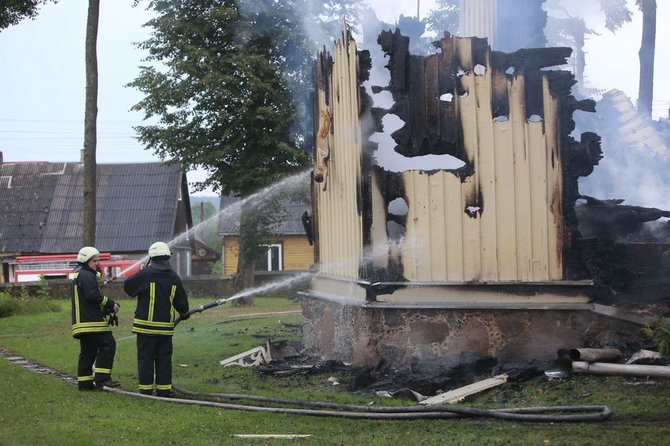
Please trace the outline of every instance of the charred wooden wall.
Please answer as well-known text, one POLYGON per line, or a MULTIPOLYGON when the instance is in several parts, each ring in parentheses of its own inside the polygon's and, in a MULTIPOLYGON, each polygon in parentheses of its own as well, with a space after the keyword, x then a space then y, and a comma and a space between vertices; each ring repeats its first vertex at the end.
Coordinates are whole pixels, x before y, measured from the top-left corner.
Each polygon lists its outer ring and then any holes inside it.
MULTIPOLYGON (((320 53, 316 69, 316 97, 315 112, 317 117, 323 112, 328 113, 332 122, 328 130, 327 143, 329 150, 327 161, 328 169, 324 183, 313 183, 312 193, 313 211, 313 223, 317 248, 316 257, 322 273, 352 279, 357 279, 363 248, 361 214, 362 138, 359 118, 360 102, 359 97, 358 58, 355 42, 347 32, 335 45, 334 58, 326 53, 320 53)), ((319 160, 316 153, 315 160, 319 160)))
POLYGON ((574 203, 577 197, 577 176, 588 174, 597 160, 583 154, 595 148, 574 141, 570 135, 575 126, 570 116, 575 109, 592 109, 592 102, 578 102, 569 94, 575 78, 569 73, 542 69, 564 64, 571 51, 565 48, 547 48, 504 53, 491 51, 485 39, 446 36, 436 43, 437 53, 429 56, 410 55, 409 40, 397 30, 382 32, 378 43, 389 58, 390 84, 384 87, 393 94, 394 104, 390 110, 372 109, 370 98, 361 88, 367 62, 346 32, 335 46, 334 57, 321 53, 317 67, 316 114, 327 111, 332 120, 328 134, 327 183, 313 183, 313 201, 317 260, 323 274, 356 280, 408 282, 522 283, 555 282, 588 278, 576 259, 574 203), (377 148, 368 138, 374 131, 382 131, 381 118, 386 113, 394 113, 405 125, 394 133, 395 151, 408 158, 432 154, 456 157, 465 164, 458 169, 412 170, 389 172, 371 162, 377 148), (401 219, 387 211, 390 203, 399 198, 407 203, 408 213, 401 219), (394 241, 386 228, 391 220, 401 223, 405 235, 394 241), (366 114, 371 116, 371 127, 360 124, 366 114))
MULTIPOLYGON (((384 206, 399 196, 405 200, 409 209, 405 222, 406 231, 401 250, 403 278, 412 281, 491 281, 535 282, 560 281, 568 278, 564 266, 564 250, 570 246, 575 225, 565 218, 571 213, 577 187, 565 189, 564 182, 577 185, 573 168, 564 173, 564 163, 572 161, 571 153, 579 151, 579 146, 568 136, 574 125, 570 115, 576 108, 589 108, 589 103, 578 103, 568 94, 573 81, 569 73, 542 71, 544 67, 564 64, 570 49, 557 48, 525 50, 510 54, 491 52, 484 39, 446 36, 436 44, 441 51, 428 57, 409 55, 406 39, 397 32, 380 35, 381 46, 388 55, 392 81, 388 87, 396 101, 392 109, 406 124, 393 134, 397 152, 409 157, 431 154, 450 154, 465 162, 465 166, 455 171, 439 170, 434 171, 408 170, 398 175, 398 196, 386 194, 384 206)), ((389 175, 374 174, 379 190, 394 190, 378 183, 389 180, 389 175)))

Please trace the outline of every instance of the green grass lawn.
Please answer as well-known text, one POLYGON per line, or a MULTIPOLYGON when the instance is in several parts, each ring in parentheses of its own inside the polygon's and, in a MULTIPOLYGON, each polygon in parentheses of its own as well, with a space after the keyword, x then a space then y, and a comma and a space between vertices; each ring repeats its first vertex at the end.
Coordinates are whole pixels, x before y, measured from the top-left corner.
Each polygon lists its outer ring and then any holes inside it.
MULTIPOLYGON (((469 398, 459 405, 491 409, 497 408, 560 405, 608 405, 614 414, 608 421, 587 423, 535 423, 476 418, 389 421, 345 419, 191 406, 131 397, 105 392, 78 392, 75 386, 57 377, 39 374, 0 358, 0 445, 182 445, 308 444, 313 445, 594 445, 664 445, 670 443, 670 380, 657 379, 649 382, 620 377, 577 375, 565 380, 547 381, 543 376, 524 383, 509 383, 469 398), (307 434, 307 438, 261 440, 235 437, 236 434, 307 434)), ((228 304, 195 315, 178 326, 174 338, 174 384, 194 391, 272 396, 283 398, 356 404, 410 405, 414 402, 384 399, 367 392, 348 392, 346 388, 347 374, 337 376, 342 384, 334 387, 327 379, 333 374, 297 374, 285 377, 268 376, 248 368, 219 366, 219 361, 263 344, 267 339, 294 341, 300 340, 300 314, 286 313, 300 309, 295 301, 282 298, 256 298, 254 307, 233 307, 228 304)), ((69 303, 62 301, 60 312, 13 316, 0 319, 0 347, 35 362, 75 376, 79 344, 70 336, 69 303)), ((113 376, 128 390, 137 390, 135 337, 130 334, 134 301, 121 300, 120 326, 113 329, 118 344, 113 376)), ((211 301, 207 299, 191 299, 191 307, 211 301)))

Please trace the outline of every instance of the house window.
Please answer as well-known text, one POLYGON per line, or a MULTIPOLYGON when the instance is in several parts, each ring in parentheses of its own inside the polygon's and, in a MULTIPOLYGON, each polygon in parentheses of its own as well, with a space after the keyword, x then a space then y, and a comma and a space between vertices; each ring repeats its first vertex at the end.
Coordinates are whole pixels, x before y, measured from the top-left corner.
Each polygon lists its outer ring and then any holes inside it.
POLYGON ((273 244, 268 246, 265 253, 259 257, 255 263, 255 271, 279 271, 283 270, 282 253, 282 244, 273 244))

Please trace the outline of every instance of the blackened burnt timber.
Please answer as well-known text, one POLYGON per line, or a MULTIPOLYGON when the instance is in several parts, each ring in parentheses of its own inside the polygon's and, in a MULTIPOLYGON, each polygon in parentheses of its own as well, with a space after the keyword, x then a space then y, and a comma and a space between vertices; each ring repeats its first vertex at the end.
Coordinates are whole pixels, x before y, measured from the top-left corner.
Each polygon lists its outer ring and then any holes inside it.
MULTIPOLYGON (((523 86, 522 103, 513 106, 523 111, 525 119, 555 119, 559 121, 559 150, 549 152, 548 160, 554 170, 561 163, 561 204, 556 209, 564 223, 562 257, 564 273, 563 278, 567 280, 590 279, 590 274, 583 261, 577 243, 577 219, 574 213, 574 204, 579 195, 577 182, 579 177, 590 174, 601 157, 599 136, 593 133, 584 133, 579 143, 570 135, 575 126, 572 116, 575 110, 595 112, 595 104, 592 100, 577 101, 570 91, 576 81, 569 71, 546 71, 542 68, 565 65, 571 53, 571 48, 551 48, 521 49, 512 53, 489 51, 487 39, 471 38, 468 52, 464 54, 458 39, 445 32, 444 38, 433 43, 440 52, 427 56, 409 54, 410 41, 397 30, 384 31, 379 35, 378 43, 389 58, 387 67, 392 77, 386 89, 393 95, 394 104, 390 110, 372 109, 375 123, 380 123, 385 112, 395 114, 406 124, 392 134, 396 152, 407 157, 430 155, 452 155, 465 163, 464 167, 451 171, 463 181, 472 176, 478 182, 495 180, 489 178, 485 179, 476 170, 473 149, 467 154, 464 130, 466 116, 459 110, 458 99, 475 93, 466 75, 475 73, 476 77, 490 76, 490 119, 511 120, 510 102, 515 100, 512 91, 516 83, 523 86), (546 117, 547 98, 542 93, 545 80, 552 95, 559 103, 555 117, 546 117)), ((465 208, 468 216, 475 217, 486 211, 480 185, 467 193, 465 208)), ((386 196, 389 202, 400 196, 386 196)))
POLYGON ((670 312, 670 259, 667 254, 670 250, 670 223, 659 219, 670 217, 670 211, 636 206, 624 205, 622 200, 601 200, 587 196, 580 196, 583 201, 576 206, 584 260, 596 286, 595 299, 601 303, 615 303, 622 306, 632 307, 653 304, 666 304, 670 312))
POLYGON ((570 95, 574 77, 536 67, 558 64, 568 51, 549 49, 526 52, 529 62, 517 61, 517 68, 507 65, 525 53, 500 57, 502 66, 491 65, 491 53, 482 39, 446 37, 439 42, 440 55, 424 56, 409 54, 407 40, 398 32, 382 33, 380 41, 389 58, 390 84, 372 89, 372 95, 389 90, 396 102, 391 110, 369 110, 373 102, 362 92, 360 67, 367 77, 368 64, 358 64, 355 42, 346 34, 335 44, 333 64, 319 64, 320 76, 332 80, 317 85, 317 110, 328 108, 334 118, 330 143, 333 163, 327 192, 313 184, 314 233, 318 267, 303 301, 305 349, 317 351, 320 356, 376 364, 381 357, 394 366, 440 362, 460 352, 475 352, 508 360, 546 359, 565 346, 590 345, 639 334, 639 327, 629 328, 630 320, 612 320, 593 312, 593 277, 579 244, 578 220, 574 207, 579 195, 577 179, 590 173, 601 157, 599 135, 586 133, 578 144, 570 135, 574 128, 572 113, 578 109, 593 109, 592 101, 578 101, 570 95), (389 111, 397 114, 405 125, 390 139, 369 140, 389 111), (459 158, 466 166, 457 170, 440 161, 452 161, 445 154, 459 158), (413 157, 436 154, 419 168, 413 157), (387 153, 395 163, 386 163, 387 153))

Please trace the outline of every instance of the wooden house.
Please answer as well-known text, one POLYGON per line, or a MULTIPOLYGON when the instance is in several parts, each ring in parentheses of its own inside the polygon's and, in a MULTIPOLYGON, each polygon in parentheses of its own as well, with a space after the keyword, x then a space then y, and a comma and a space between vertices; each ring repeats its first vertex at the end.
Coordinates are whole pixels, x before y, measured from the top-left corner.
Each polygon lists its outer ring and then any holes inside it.
MULTIPOLYGON (((284 202, 281 206, 284 217, 277 226, 272 229, 273 237, 264 255, 256 261, 256 272, 273 271, 301 271, 308 270, 314 262, 314 256, 313 249, 302 222, 302 216, 311 206, 307 203, 300 203, 284 202)), ((239 199, 230 196, 221 198, 219 228, 219 234, 222 238, 223 264, 223 275, 233 275, 237 272, 239 249, 239 199)))

